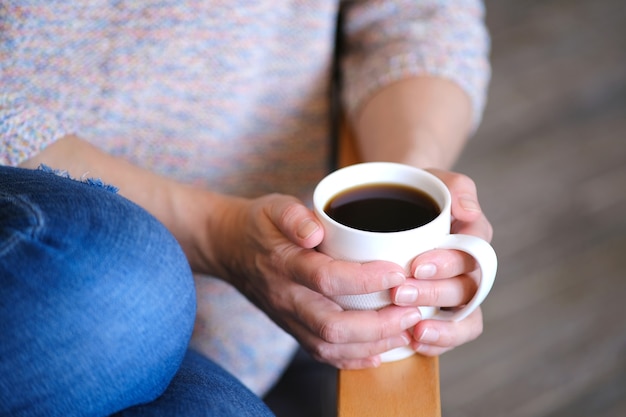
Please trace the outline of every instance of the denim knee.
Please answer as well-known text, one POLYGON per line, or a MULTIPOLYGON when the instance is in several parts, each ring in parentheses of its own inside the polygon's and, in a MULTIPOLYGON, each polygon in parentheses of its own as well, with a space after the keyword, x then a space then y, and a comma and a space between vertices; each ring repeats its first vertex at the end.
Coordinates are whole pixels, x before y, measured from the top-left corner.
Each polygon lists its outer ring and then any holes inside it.
POLYGON ((180 246, 164 226, 138 206, 102 187, 86 184, 39 171, 16 170, 0 167, 0 326, 4 341, 0 349, 0 415, 98 416, 107 415, 132 405, 152 400, 164 390, 181 363, 192 331, 195 314, 195 292, 190 269, 180 246))

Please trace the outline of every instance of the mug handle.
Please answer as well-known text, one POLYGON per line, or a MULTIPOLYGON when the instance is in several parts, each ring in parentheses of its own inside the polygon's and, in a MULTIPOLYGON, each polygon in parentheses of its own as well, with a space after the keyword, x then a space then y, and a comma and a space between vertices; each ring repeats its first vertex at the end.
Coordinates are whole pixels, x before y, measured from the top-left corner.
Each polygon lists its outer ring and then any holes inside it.
POLYGON ((489 293, 494 283, 497 269, 497 257, 494 250, 490 244, 484 240, 475 236, 459 234, 449 234, 444 237, 442 241, 437 245, 437 249, 446 249, 459 250, 467 253, 476 259, 481 271, 481 276, 477 290, 474 296, 467 304, 460 308, 452 311, 438 309, 436 314, 431 318, 439 320, 459 321, 465 318, 481 305, 489 293))

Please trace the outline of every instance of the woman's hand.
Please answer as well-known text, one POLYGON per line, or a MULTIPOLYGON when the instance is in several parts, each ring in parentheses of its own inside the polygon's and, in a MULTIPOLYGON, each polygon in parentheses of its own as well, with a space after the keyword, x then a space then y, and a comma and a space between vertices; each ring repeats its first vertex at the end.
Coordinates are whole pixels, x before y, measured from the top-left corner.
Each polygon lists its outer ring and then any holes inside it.
POLYGON ((336 295, 366 293, 393 288, 404 283, 406 279, 404 271, 400 266, 387 262, 354 263, 335 260, 313 249, 322 241, 324 232, 313 213, 295 198, 282 195, 270 195, 252 200, 223 197, 221 203, 213 207, 207 227, 208 234, 203 241, 204 247, 203 271, 220 277, 230 282, 293 336, 317 359, 341 368, 360 368, 376 366, 380 363, 379 354, 396 347, 408 345, 412 338, 408 330, 417 324, 421 317, 416 307, 391 306, 379 311, 345 311, 328 297, 336 295))
MULTIPOLYGON (((417 256, 412 263, 411 270, 413 278, 408 279, 406 283, 392 290, 392 299, 398 306, 424 306, 455 307, 467 303, 473 296, 476 290, 477 266, 473 258, 463 252, 450 250, 433 250, 417 256)), ((477 236, 487 241, 491 241, 493 232, 492 227, 480 208, 475 185, 471 179, 463 175, 440 170, 428 170, 444 181, 452 194, 452 218, 451 233, 459 233, 477 236)), ((477 338, 483 331, 482 315, 480 307, 464 320, 457 322, 434 320, 423 320, 415 326, 411 346, 420 353, 431 356, 438 355, 477 338)))

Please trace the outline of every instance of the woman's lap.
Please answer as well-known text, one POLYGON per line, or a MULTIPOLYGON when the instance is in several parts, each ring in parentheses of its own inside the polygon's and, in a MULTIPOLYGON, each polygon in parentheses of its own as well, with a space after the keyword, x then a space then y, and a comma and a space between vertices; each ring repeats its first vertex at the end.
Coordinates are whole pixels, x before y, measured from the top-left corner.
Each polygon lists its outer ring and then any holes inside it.
MULTIPOLYGON (((189 407, 188 415, 211 415, 199 409, 193 414, 193 404, 204 398, 210 402, 235 403, 250 393, 208 360, 192 353, 186 353, 195 315, 195 294, 192 276, 184 254, 171 234, 155 219, 142 209, 102 186, 75 181, 46 172, 0 167, 0 331, 4 337, 0 349, 0 415, 82 415, 107 415, 134 405, 153 402, 151 416, 162 406, 189 407), (219 390, 226 381, 230 389, 219 390), (216 398, 230 393, 234 398, 216 398), (196 372, 203 378, 189 378, 196 372), (214 377, 213 385, 205 383, 214 377)), ((138 409, 124 415, 137 415, 138 409)))

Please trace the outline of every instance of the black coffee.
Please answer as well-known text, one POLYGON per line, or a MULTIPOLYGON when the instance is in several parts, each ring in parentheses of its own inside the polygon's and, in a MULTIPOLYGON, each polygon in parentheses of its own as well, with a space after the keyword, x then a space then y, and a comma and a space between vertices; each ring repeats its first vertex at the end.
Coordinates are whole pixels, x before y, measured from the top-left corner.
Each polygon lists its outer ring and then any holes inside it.
POLYGON ((324 210, 332 219, 349 227, 366 231, 379 232, 394 232, 412 229, 428 223, 439 215, 441 209, 431 196, 420 190, 406 186, 393 184, 369 184, 348 189, 334 196, 327 204, 324 210))

